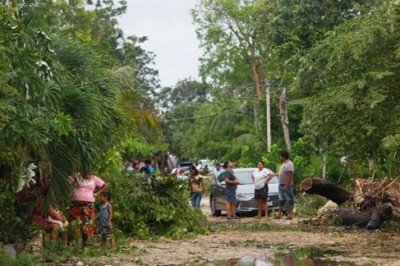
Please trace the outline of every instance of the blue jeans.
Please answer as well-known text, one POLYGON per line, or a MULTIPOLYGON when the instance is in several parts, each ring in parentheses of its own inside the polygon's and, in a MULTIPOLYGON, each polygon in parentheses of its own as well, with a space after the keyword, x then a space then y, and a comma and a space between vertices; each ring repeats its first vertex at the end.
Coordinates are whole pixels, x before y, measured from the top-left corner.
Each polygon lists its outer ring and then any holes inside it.
POLYGON ((286 191, 284 190, 284 186, 286 185, 279 184, 278 190, 279 194, 279 200, 280 206, 284 206, 285 202, 288 201, 289 201, 289 205, 292 206, 294 205, 294 186, 292 185, 288 187, 286 191))
POLYGON ((190 192, 190 196, 192 205, 194 207, 200 207, 200 203, 202 198, 202 192, 190 192))

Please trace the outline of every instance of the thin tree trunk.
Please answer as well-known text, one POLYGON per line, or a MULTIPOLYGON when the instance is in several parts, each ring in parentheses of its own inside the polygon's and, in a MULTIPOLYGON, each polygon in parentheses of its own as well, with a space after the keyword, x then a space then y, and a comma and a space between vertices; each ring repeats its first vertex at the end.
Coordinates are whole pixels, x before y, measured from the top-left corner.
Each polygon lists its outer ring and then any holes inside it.
POLYGON ((260 121, 259 102, 261 93, 261 89, 259 75, 257 69, 256 62, 254 57, 250 56, 250 65, 252 74, 254 90, 254 120, 256 132, 258 132, 260 127, 260 121))
POLYGON ((266 89, 266 126, 267 144, 267 151, 270 152, 271 152, 271 147, 272 143, 271 138, 271 122, 270 103, 270 88, 269 84, 265 83, 266 89))
POLYGON ((286 87, 283 87, 283 88, 280 95, 279 104, 280 113, 281 121, 282 128, 284 136, 284 140, 286 145, 287 150, 290 151, 291 149, 291 145, 289 127, 289 120, 287 111, 286 98, 286 87))
MULTIPOLYGON (((259 79, 260 84, 262 84, 265 86, 266 96, 266 122, 266 128, 267 148, 267 152, 271 152, 272 141, 271 132, 271 114, 270 89, 270 85, 266 78, 263 70, 262 67, 265 66, 265 59, 261 56, 257 58, 258 66, 257 71, 259 79)), ((260 89, 262 89, 262 86, 260 86, 260 89)))

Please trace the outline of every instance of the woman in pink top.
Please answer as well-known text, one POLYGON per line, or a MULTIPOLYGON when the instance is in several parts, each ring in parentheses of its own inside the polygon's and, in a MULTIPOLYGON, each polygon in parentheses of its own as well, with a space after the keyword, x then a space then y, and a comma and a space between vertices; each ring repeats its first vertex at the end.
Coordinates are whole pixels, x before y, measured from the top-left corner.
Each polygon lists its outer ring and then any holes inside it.
POLYGON ((93 236, 96 230, 94 222, 94 207, 95 197, 107 189, 108 185, 102 180, 93 174, 90 170, 84 178, 81 174, 76 174, 69 177, 69 182, 74 186, 73 195, 73 204, 70 210, 70 214, 73 220, 77 220, 83 222, 80 228, 80 232, 82 235, 83 245, 87 245, 86 244, 88 237, 93 236))

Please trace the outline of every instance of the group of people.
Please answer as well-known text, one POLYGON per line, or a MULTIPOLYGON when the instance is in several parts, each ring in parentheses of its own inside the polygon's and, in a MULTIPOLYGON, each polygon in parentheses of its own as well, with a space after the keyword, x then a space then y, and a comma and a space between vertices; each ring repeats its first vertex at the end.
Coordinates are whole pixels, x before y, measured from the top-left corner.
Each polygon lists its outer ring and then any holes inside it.
POLYGON ((288 219, 291 219, 294 206, 294 166, 293 162, 289 159, 289 153, 283 150, 280 154, 280 158, 282 163, 278 173, 274 173, 269 169, 265 168, 263 161, 259 161, 257 167, 258 169, 253 173, 252 178, 255 184, 255 199, 257 200, 258 208, 258 213, 257 218, 261 218, 262 212, 264 210, 267 217, 268 217, 269 213, 267 201, 268 199, 268 183, 272 178, 277 177, 279 183, 278 187, 279 199, 279 205, 278 214, 275 218, 282 218, 283 214, 283 209, 287 203, 287 214, 288 219))
MULTIPOLYGON (((73 223, 77 234, 82 237, 82 245, 86 246, 88 238, 95 234, 97 229, 101 236, 101 247, 105 248, 108 241, 113 249, 115 246, 115 241, 112 232, 112 225, 113 209, 110 200, 110 194, 107 189, 109 185, 91 172, 93 171, 88 171, 85 175, 78 173, 69 177, 68 182, 73 186, 72 201, 72 206, 70 206, 68 214, 64 215, 59 209, 57 205, 50 205, 46 213, 43 209, 43 196, 35 205, 33 217, 33 222, 41 227, 50 233, 50 240, 56 240, 61 235, 63 241, 66 245, 71 238, 64 229, 73 223), (97 197, 101 204, 100 209, 100 213, 98 217, 98 221, 96 221, 95 210, 95 203, 97 197)), ((46 191, 44 195, 48 193, 46 191)))
POLYGON ((136 160, 131 160, 133 161, 128 162, 125 167, 126 171, 133 173, 141 173, 150 175, 154 174, 155 170, 151 163, 151 161, 149 160, 140 161, 136 160))
MULTIPOLYGON (((93 171, 89 171, 84 175, 79 173, 69 177, 68 180, 73 187, 72 201, 73 203, 69 210, 68 218, 60 211, 57 205, 50 205, 45 216, 40 206, 43 206, 43 198, 38 200, 34 209, 33 218, 34 223, 41 226, 50 233, 50 239, 56 239, 61 231, 64 231, 61 235, 64 242, 68 243, 68 238, 63 229, 71 223, 78 224, 77 231, 82 237, 82 244, 85 246, 89 237, 94 236, 98 223, 101 237, 101 246, 105 247, 108 240, 113 248, 115 243, 112 233, 112 224, 113 210, 110 200, 110 194, 107 189, 109 185, 91 172, 93 171), (95 221, 95 209, 94 204, 97 197, 101 204, 98 222, 95 221)), ((281 218, 283 214, 283 209, 286 204, 289 219, 292 215, 294 204, 294 185, 293 181, 294 171, 294 165, 286 151, 281 151, 280 156, 282 163, 278 173, 275 173, 265 167, 264 162, 260 160, 257 165, 257 169, 253 172, 252 177, 254 184, 254 193, 258 208, 258 214, 256 218, 262 218, 263 210, 268 218, 269 212, 267 201, 268 199, 268 182, 273 178, 277 177, 279 182, 279 208, 277 218, 281 218)), ((226 186, 227 203, 226 208, 228 214, 227 219, 237 219, 235 207, 236 201, 236 190, 241 181, 235 176, 233 162, 226 161, 221 168, 221 164, 217 162, 214 174, 218 178, 222 173, 226 186)), ((190 192, 190 198, 193 207, 199 208, 202 197, 206 190, 205 182, 195 165, 189 167, 190 174, 188 181, 188 188, 190 192)), ((139 161, 132 161, 130 165, 131 169, 127 167, 127 171, 144 171, 151 175, 154 171, 149 161, 145 161, 143 166, 139 161)), ((48 192, 48 188, 43 194, 48 192)))
MULTIPOLYGON (((254 197, 257 202, 258 210, 258 214, 256 218, 261 219, 264 210, 266 217, 270 216, 267 202, 268 198, 268 183, 272 178, 277 177, 279 182, 278 190, 279 194, 279 206, 277 218, 282 218, 284 206, 287 204, 287 217, 291 219, 294 206, 294 184, 293 180, 294 174, 294 165, 289 157, 289 153, 285 151, 280 152, 280 157, 282 164, 278 173, 275 173, 269 169, 266 168, 263 161, 261 160, 257 163, 257 168, 252 175, 252 179, 254 183, 254 197)), ((227 202, 226 209, 228 214, 227 219, 237 219, 235 207, 236 201, 236 193, 237 187, 240 183, 239 179, 235 176, 233 169, 234 166, 232 162, 228 161, 223 164, 223 169, 221 169, 221 164, 217 163, 215 166, 216 168, 214 174, 217 179, 223 172, 224 179, 226 186, 226 194, 227 202)))

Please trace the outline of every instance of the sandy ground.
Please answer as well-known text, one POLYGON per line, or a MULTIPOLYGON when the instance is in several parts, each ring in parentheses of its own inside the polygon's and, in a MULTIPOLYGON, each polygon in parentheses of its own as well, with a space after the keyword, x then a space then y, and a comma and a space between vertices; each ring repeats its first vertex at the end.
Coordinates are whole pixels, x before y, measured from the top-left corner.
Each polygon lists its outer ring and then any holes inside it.
MULTIPOLYGON (((253 217, 244 217, 238 220, 226 220, 226 217, 211 217, 207 202, 205 199, 202 203, 202 209, 209 218, 212 232, 210 235, 200 236, 194 239, 177 240, 163 239, 149 241, 130 239, 123 245, 136 246, 136 250, 129 254, 117 254, 110 257, 102 257, 85 263, 103 265, 200 265, 210 261, 221 260, 249 256, 273 258, 277 251, 294 250, 300 248, 313 247, 333 251, 337 254, 330 257, 336 261, 352 262, 358 265, 400 265, 400 234, 385 232, 370 232, 355 230, 346 231, 338 229, 316 228, 298 226, 298 220, 279 220, 269 219, 257 220, 253 217)), ((295 264, 282 262, 276 265, 294 266, 295 264)))

